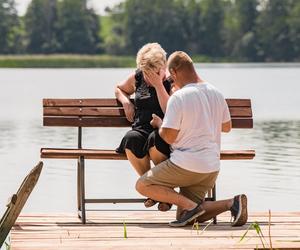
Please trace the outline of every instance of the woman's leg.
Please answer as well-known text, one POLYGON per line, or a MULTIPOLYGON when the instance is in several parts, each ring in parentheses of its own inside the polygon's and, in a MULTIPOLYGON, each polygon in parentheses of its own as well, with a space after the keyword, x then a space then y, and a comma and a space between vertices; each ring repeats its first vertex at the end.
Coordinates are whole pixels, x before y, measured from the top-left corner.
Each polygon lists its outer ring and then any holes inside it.
POLYGON ((140 176, 141 176, 145 173, 150 169, 150 160, 148 155, 142 158, 137 158, 129 149, 125 149, 125 152, 129 161, 139 175, 140 176))
POLYGON ((148 155, 144 150, 145 143, 147 142, 147 133, 146 135, 140 131, 134 130, 129 130, 123 138, 120 145, 116 150, 116 152, 121 153, 125 153, 129 161, 138 174, 140 176, 141 176, 150 169, 150 160, 148 155))
POLYGON ((154 165, 156 165, 167 159, 168 159, 168 157, 159 151, 156 147, 157 146, 154 146, 149 149, 149 155, 151 160, 153 161, 154 165))
POLYGON ((156 130, 149 135, 147 143, 148 151, 150 158, 153 162, 155 166, 156 165, 164 161, 169 158, 170 151, 170 147, 159 135, 158 131, 156 130))

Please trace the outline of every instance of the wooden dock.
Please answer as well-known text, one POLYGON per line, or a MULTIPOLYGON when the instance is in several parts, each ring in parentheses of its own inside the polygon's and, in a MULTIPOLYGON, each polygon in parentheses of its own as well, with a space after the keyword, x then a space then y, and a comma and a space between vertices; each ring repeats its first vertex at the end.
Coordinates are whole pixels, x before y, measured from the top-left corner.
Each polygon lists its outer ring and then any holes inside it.
MULTIPOLYGON (((203 231, 206 224, 200 224, 198 230, 190 226, 183 228, 170 228, 166 223, 174 219, 175 213, 174 211, 164 213, 155 211, 98 211, 96 212, 88 212, 88 224, 82 225, 75 214, 44 214, 36 215, 24 214, 19 217, 11 233, 12 245, 12 250, 39 250, 66 249, 70 250, 95 249, 200 249, 253 249, 262 249, 262 244, 260 239, 254 230, 250 230, 244 240, 240 242, 241 237, 252 222, 256 221, 258 222, 267 241, 265 244, 269 244, 268 229, 269 231, 268 213, 251 213, 249 219, 249 223, 243 227, 235 228, 230 227, 230 218, 229 213, 219 216, 217 225, 211 224, 203 231), (124 228, 126 228, 127 238, 125 236, 124 228), (127 225, 124 227, 123 222, 127 225)), ((300 249, 300 212, 292 213, 273 213, 271 220, 271 232, 273 249, 300 249)))

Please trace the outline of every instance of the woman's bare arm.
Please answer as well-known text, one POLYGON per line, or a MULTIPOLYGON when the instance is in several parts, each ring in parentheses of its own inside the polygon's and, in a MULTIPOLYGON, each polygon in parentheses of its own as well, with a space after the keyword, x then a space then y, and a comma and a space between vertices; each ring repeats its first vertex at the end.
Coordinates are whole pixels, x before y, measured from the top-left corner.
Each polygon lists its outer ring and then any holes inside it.
POLYGON ((134 115, 135 111, 134 106, 131 102, 130 100, 130 96, 135 92, 135 74, 133 73, 124 81, 119 84, 115 87, 115 95, 116 97, 122 104, 123 105, 125 114, 128 121, 133 122, 134 118, 134 115))
POLYGON ((167 92, 163 84, 163 77, 165 76, 165 72, 162 70, 161 70, 158 75, 154 70, 148 71, 145 75, 146 80, 152 84, 156 91, 159 103, 161 108, 164 114, 166 111, 167 103, 170 96, 167 92))

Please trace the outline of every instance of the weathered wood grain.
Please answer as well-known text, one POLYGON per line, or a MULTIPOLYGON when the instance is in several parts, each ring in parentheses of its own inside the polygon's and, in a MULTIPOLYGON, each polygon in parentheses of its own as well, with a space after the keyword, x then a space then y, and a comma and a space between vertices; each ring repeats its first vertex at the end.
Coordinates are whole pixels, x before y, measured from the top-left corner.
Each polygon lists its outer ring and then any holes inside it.
POLYGON ((7 206, 7 209, 0 221, 0 249, 11 229, 20 213, 37 182, 39 178, 42 169, 43 163, 39 162, 37 166, 26 176, 18 190, 16 194, 13 195, 9 202, 7 206))
MULTIPOLYGON (((41 148, 41 158, 45 158, 68 159, 76 159, 83 155, 87 159, 95 159, 116 160, 128 160, 125 154, 116 153, 114 150, 87 149, 65 149, 45 148, 41 148)), ((253 159, 255 156, 255 150, 222 150, 221 153, 221 160, 230 160, 235 159, 233 160, 253 159)))
MULTIPOLYGON (((49 99, 45 98, 47 99, 43 99, 43 106, 46 107, 98 107, 96 106, 103 107, 120 107, 122 106, 120 102, 117 99, 113 98, 105 98, 91 99, 87 98, 77 99, 49 99)), ((251 107, 251 100, 249 99, 238 99, 228 98, 230 99, 226 99, 226 101, 229 107, 251 107)))
MULTIPOLYGON (((85 116, 92 117, 90 116, 101 117, 101 116, 108 117, 125 117, 124 107, 44 107, 43 111, 43 115, 46 116, 85 116)), ((251 107, 230 107, 229 110, 232 118, 237 117, 252 117, 252 111, 251 107)))
MULTIPOLYGON (((171 211, 164 213, 156 211, 96 211, 88 213, 88 224, 83 226, 75 214, 52 214, 30 215, 21 215, 18 219, 12 231, 12 249, 24 249, 29 250, 46 249, 59 249, 63 250, 80 249, 205 249, 252 249, 261 248, 261 241, 254 230, 250 230, 244 241, 240 242, 241 237, 252 222, 258 221, 261 227, 263 233, 268 241, 268 212, 250 213, 248 222, 244 227, 232 228, 230 225, 230 213, 225 213, 217 217, 220 222, 216 225, 211 224, 205 231, 202 231, 208 223, 201 223, 198 231, 190 226, 183 228, 171 228, 166 224, 175 218, 175 211, 171 211), (124 220, 126 223, 127 239, 124 238, 124 220)), ((295 250, 300 248, 300 225, 299 212, 291 213, 272 213, 271 226, 272 242, 273 248, 288 249, 293 249, 295 250)))

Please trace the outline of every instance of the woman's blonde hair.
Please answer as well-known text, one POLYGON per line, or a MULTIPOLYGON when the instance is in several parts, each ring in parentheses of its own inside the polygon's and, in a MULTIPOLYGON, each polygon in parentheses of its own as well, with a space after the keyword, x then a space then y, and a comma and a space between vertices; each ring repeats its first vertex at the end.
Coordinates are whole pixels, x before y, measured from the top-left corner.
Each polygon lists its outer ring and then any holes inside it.
POLYGON ((156 43, 149 43, 145 45, 138 51, 136 59, 137 67, 138 68, 143 71, 146 71, 150 69, 159 70, 165 66, 167 61, 166 57, 166 53, 164 49, 162 48, 160 44, 156 43))

